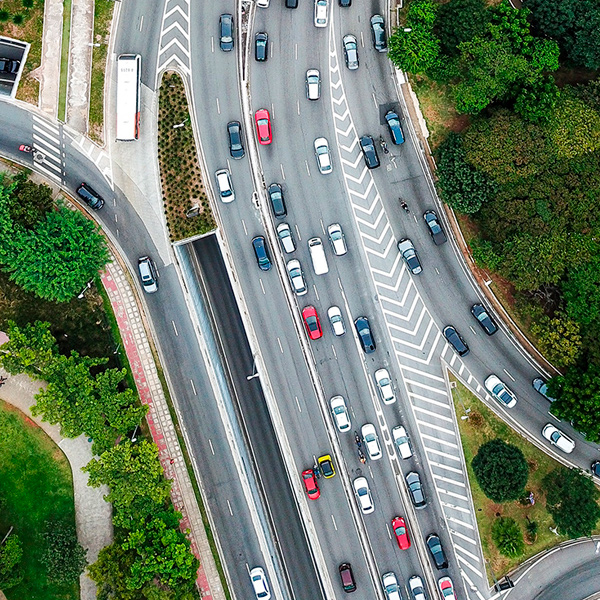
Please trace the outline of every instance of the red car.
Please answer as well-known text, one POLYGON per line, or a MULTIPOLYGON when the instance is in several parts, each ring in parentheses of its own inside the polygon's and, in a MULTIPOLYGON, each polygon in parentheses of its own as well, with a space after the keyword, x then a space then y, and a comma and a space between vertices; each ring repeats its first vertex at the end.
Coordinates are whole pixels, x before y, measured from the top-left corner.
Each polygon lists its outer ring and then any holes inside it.
POLYGON ((403 517, 397 516, 392 521, 392 527, 396 536, 399 547, 403 550, 407 550, 411 546, 411 542, 409 538, 408 531, 403 517))
POLYGON ((302 310, 302 314, 307 331, 308 334, 311 340, 316 340, 322 337, 323 334, 319 319, 316 310, 313 306, 307 306, 302 310))
POLYGON ((269 112, 265 109, 259 109, 255 114, 255 120, 257 131, 258 140, 261 145, 266 145, 271 144, 272 140, 271 126, 269 112))
POLYGON ((320 492, 315 476, 314 472, 311 468, 302 472, 302 477, 309 499, 314 500, 318 499, 320 496, 320 492))

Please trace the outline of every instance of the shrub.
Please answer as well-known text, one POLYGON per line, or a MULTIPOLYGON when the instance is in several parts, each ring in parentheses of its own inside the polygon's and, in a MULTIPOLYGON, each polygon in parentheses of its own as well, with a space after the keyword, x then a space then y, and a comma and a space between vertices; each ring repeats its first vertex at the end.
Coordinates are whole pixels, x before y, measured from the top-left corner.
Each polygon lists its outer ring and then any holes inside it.
POLYGON ((522 531, 517 523, 514 519, 507 517, 502 517, 495 520, 492 529, 492 538, 500 553, 505 556, 512 558, 516 558, 524 553, 524 543, 522 531))

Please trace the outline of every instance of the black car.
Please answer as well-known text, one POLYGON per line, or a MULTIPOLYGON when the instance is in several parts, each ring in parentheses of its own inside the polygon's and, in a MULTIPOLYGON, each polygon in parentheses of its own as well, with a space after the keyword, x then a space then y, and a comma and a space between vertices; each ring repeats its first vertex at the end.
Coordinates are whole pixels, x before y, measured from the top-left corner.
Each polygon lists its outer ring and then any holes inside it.
POLYGON ((234 46, 233 31, 233 17, 230 13, 225 13, 220 16, 220 44, 221 50, 228 52, 232 50, 234 46))
POLYGON ((600 461, 594 461, 591 465, 591 473, 597 477, 600 477, 600 461))
POLYGON ((447 242, 447 238, 445 233, 441 226, 441 225, 436 214, 433 210, 429 210, 422 214, 429 231, 435 245, 441 245, 447 242))
POLYGON ((357 588, 351 565, 350 563, 344 563, 339 566, 339 571, 342 584, 343 588, 346 593, 354 592, 357 588))
POLYGON ((362 347, 365 353, 371 353, 375 351, 376 347, 368 319, 364 317, 358 317, 354 322, 357 333, 362 347))
POLYGON ((18 73, 20 66, 20 61, 10 59, 6 58, 0 58, 0 73, 7 74, 14 74, 18 73))
POLYGON ((404 143, 404 138, 402 130, 400 124, 400 120, 398 115, 395 111, 391 110, 385 114, 385 119, 389 129, 392 141, 395 145, 399 145, 404 143))
POLYGON ((427 546, 432 556, 435 565, 438 570, 444 569, 448 567, 448 562, 446 556, 442 547, 440 539, 437 534, 431 534, 427 537, 426 542, 427 546))
POLYGON ((370 21, 371 25, 372 37, 374 48, 379 52, 387 52, 387 42, 384 19, 381 15, 376 14, 372 16, 370 21))
POLYGON ((361 149, 363 153, 366 165, 369 169, 373 169, 379 167, 380 163, 374 142, 373 137, 368 135, 360 137, 360 143, 361 149))
POLYGON ((272 265, 269 254, 266 244, 264 236, 258 236, 252 239, 252 243, 259 268, 264 271, 270 270, 272 265))
POLYGON ((268 34, 265 32, 258 32, 255 36, 255 60, 261 62, 267 61, 268 56, 268 34))
POLYGON ((477 320, 488 336, 489 335, 493 335, 498 329, 497 325, 482 304, 476 303, 471 308, 471 313, 477 320))
POLYGON ((268 188, 268 192, 274 214, 276 218, 283 218, 287 216, 287 212, 285 202, 281 185, 277 183, 272 183, 268 188))
POLYGON ((227 127, 229 138, 229 143, 230 155, 235 159, 240 159, 244 157, 245 153, 242 140, 241 125, 239 121, 232 121, 228 123, 227 127))
POLYGON ((416 508, 422 508, 426 506, 427 502, 419 474, 413 471, 407 474, 405 479, 409 490, 412 502, 416 508))
POLYGON ((91 208, 96 210, 101 209, 104 205, 104 199, 87 184, 82 182, 80 186, 76 191, 79 197, 91 208))
POLYGON ((468 346, 460 335, 457 331, 453 326, 449 325, 450 326, 445 327, 443 331, 444 336, 450 344, 461 357, 468 355, 470 351, 468 346))
POLYGON ((543 378, 537 378, 533 379, 532 384, 533 388, 551 403, 555 401, 556 399, 548 394, 548 389, 547 382, 542 379, 543 378))
POLYGON ((352 2, 352 0, 338 0, 339 6, 343 7, 347 7, 351 6, 352 2))

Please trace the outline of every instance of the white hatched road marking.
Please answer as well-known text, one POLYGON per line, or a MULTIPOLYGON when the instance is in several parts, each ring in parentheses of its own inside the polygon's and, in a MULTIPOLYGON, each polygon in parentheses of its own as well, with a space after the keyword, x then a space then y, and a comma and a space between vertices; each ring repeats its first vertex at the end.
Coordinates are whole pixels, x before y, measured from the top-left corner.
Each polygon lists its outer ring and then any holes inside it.
POLYGON ((177 66, 181 72, 189 76, 191 71, 190 40, 190 5, 189 0, 167 0, 165 4, 162 21, 156 72, 157 81, 163 71, 177 66))

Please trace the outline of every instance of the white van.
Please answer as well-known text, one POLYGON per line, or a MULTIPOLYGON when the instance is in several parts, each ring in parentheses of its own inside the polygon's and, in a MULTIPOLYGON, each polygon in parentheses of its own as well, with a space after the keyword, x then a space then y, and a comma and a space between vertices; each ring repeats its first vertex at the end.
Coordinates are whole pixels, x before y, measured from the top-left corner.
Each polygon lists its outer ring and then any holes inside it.
POLYGON ((308 246, 312 261, 314 270, 316 275, 321 275, 329 272, 328 265, 324 250, 323 243, 319 237, 315 237, 308 240, 308 246))

